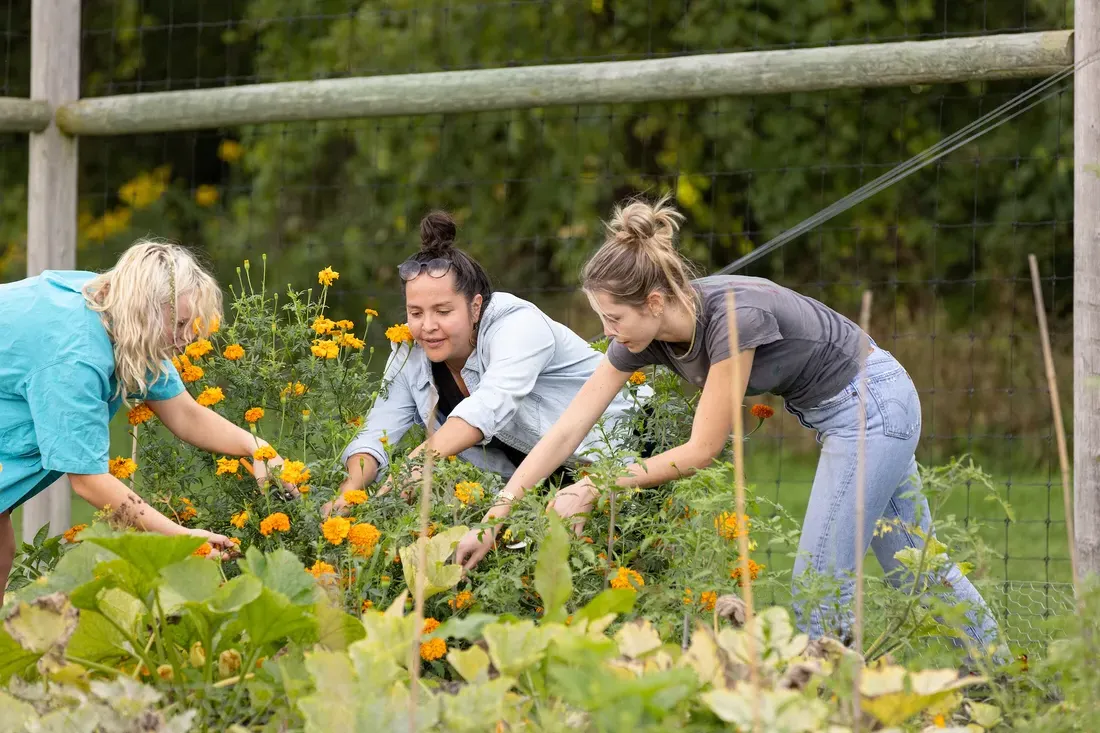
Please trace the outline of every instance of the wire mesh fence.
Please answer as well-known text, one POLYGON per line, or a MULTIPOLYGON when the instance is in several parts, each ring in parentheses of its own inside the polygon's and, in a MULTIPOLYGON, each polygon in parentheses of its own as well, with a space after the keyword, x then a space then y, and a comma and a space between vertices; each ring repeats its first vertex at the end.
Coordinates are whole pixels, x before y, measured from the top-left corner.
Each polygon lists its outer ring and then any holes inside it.
MULTIPOLYGON (((353 314, 374 306, 391 322, 404 321, 395 266, 415 248, 418 219, 431 208, 450 208, 461 222, 460 243, 485 263, 499 288, 530 299, 586 337, 598 333, 599 323, 576 288, 578 267, 601 240, 601 223, 615 201, 636 193, 671 193, 688 218, 682 248, 705 271, 714 271, 1022 91, 1032 82, 1016 81, 739 98, 260 126, 237 129, 81 140, 81 268, 103 268, 138 235, 168 236, 203 248, 225 284, 235 282, 234 266, 267 252, 270 280, 309 286, 300 274, 331 265, 343 273, 337 306, 353 314)), ((979 487, 961 486, 951 510, 996 550, 999 560, 982 573, 1001 584, 1003 617, 1030 621, 1063 606, 1069 569, 1050 417, 1026 264, 1028 252, 1040 257, 1060 376, 1070 378, 1072 261, 1072 97, 1067 91, 757 262, 745 274, 767 276, 855 317, 863 289, 874 293, 872 336, 904 363, 920 390, 925 424, 918 459, 931 464, 966 452, 984 467, 1017 513, 1011 522, 982 499, 979 487)), ((461 2, 249 0, 217 3, 132 0, 83 6, 82 96, 94 96, 346 76, 648 58, 711 52, 779 49, 1068 28, 1070 2, 875 2, 790 4, 776 0, 616 2, 612 0, 461 2)), ((780 418, 753 437, 747 455, 747 475, 757 490, 801 517, 814 473, 814 440, 792 419, 780 418)), ((5 251, 0 278, 20 277, 18 228, 25 224, 25 140, 0 136, 5 251)), ((3 94, 27 95, 30 2, 11 2, 5 11, 3 94)))

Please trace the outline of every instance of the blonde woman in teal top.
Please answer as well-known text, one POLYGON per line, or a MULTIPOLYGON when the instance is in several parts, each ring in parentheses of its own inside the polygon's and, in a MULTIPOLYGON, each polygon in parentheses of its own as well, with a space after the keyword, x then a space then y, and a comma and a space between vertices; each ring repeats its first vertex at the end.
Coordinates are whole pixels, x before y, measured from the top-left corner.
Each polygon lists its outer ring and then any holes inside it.
MULTIPOLYGON (((123 402, 143 400, 174 435, 201 449, 233 456, 247 456, 265 442, 196 402, 185 389, 169 359, 198 336, 205 336, 221 315, 221 292, 216 282, 184 248, 174 245, 141 240, 128 249, 113 268, 101 274, 76 271, 47 271, 38 276, 0 286, 0 604, 16 548, 10 512, 66 474, 75 492, 98 509, 110 505, 121 519, 143 530, 169 535, 189 534, 206 538, 214 547, 231 547, 226 537, 175 523, 150 506, 108 471, 109 421, 123 402)), ((258 479, 266 478, 263 462, 257 462, 258 479)))

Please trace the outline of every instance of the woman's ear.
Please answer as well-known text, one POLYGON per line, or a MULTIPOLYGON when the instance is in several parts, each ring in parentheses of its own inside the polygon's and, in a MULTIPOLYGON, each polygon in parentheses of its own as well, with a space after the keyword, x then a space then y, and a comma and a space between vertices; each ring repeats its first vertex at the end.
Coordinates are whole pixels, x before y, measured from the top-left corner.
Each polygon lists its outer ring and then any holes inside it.
POLYGON ((480 321, 483 298, 481 294, 476 294, 471 301, 471 315, 473 323, 476 324, 480 321))
POLYGON ((667 302, 664 294, 658 291, 651 291, 646 299, 646 305, 651 316, 660 318, 663 315, 667 302))

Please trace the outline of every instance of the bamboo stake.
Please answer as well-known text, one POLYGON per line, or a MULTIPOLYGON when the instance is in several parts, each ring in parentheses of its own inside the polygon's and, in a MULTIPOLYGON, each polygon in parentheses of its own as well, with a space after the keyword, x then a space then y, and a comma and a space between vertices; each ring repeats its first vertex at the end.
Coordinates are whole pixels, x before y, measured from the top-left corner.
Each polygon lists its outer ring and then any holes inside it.
POLYGON ((417 543, 418 550, 414 605, 414 634, 410 652, 409 733, 417 733, 416 716, 420 671, 420 648, 423 624, 424 588, 426 572, 426 554, 428 521, 430 516, 432 475, 434 463, 434 452, 428 444, 434 432, 433 428, 436 416, 436 406, 433 406, 426 422, 427 428, 427 438, 425 442, 425 454, 422 476, 420 504, 420 532, 417 543))
POLYGON ((1077 550, 1074 523, 1074 503, 1069 481, 1070 470, 1063 419, 1053 359, 1037 260, 1034 254, 1030 254, 1028 258, 1044 362, 1049 392, 1060 467, 1063 495, 1063 501, 1072 579, 1079 610, 1083 600, 1080 591, 1077 550))
MULTIPOLYGON (((745 510, 744 453, 743 446, 744 430, 742 408, 742 385, 744 381, 741 369, 738 328, 736 319, 735 296, 732 288, 726 292, 728 339, 731 358, 733 441, 736 510, 735 526, 741 529, 738 534, 740 560, 742 597, 745 605, 745 628, 747 632, 747 649, 749 658, 750 682, 754 687, 758 684, 757 651, 754 635, 753 620, 754 614, 751 575, 750 576, 748 525, 745 510), (742 517, 746 517, 745 527, 740 528, 742 517)), ((760 695, 753 695, 753 718, 755 731, 761 731, 760 695)))
MULTIPOLYGON (((862 299, 860 321, 860 363, 858 387, 859 419, 857 451, 855 530, 855 587, 854 649, 858 654, 863 655, 864 593, 864 576, 866 501, 866 434, 867 430, 866 389, 866 368, 870 345, 869 328, 872 293, 865 289, 862 299)), ((861 724, 860 699, 861 668, 857 665, 853 679, 853 731, 859 733, 861 724)))

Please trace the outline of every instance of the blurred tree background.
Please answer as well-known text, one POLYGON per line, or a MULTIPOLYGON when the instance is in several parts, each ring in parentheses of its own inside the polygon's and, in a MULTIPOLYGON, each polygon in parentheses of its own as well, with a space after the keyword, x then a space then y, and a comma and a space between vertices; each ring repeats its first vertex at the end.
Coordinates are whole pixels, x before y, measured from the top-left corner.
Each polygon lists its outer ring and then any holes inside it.
MULTIPOLYGON (((203 250, 224 284, 236 284, 240 261, 268 255, 269 283, 317 284, 314 273, 328 264, 341 273, 337 312, 352 319, 370 305, 388 322, 404 321, 396 265, 415 249, 419 217, 436 207, 452 210, 461 221, 460 241, 488 267, 499 288, 529 298, 586 337, 598 334, 598 323, 575 288, 580 263, 601 241, 602 223, 615 201, 632 194, 672 192, 688 218, 682 248, 706 271, 722 266, 1035 84, 1037 80, 918 87, 286 125, 80 140, 80 268, 103 269, 135 238, 147 235, 176 239, 203 250)), ((907 0, 509 0, 221 0, 89 0, 83 4, 83 97, 331 77, 645 58, 1068 28, 1074 11, 1065 0, 907 0)), ((902 358, 923 392, 927 456, 966 451, 1033 470, 1050 464, 1049 424, 1025 256, 1034 251, 1042 262, 1062 376, 1069 378, 1072 252, 1072 96, 1067 91, 754 264, 749 271, 797 288, 855 317, 863 288, 875 292, 874 337, 902 358)), ((26 143, 23 136, 2 136, 0 151, 0 281, 25 276, 26 143)), ((29 96, 29 0, 7 3, 3 94, 29 96)), ((780 448, 798 431, 782 421, 772 429, 780 448)))

